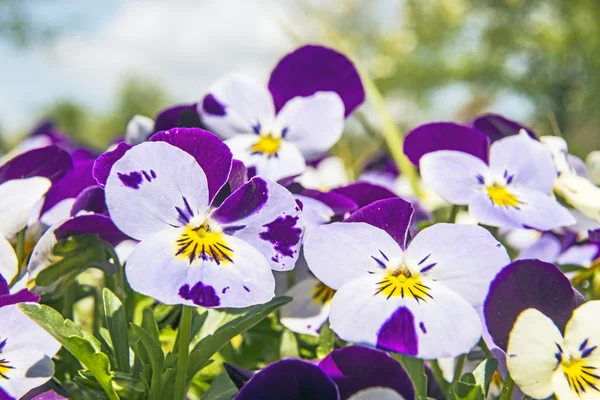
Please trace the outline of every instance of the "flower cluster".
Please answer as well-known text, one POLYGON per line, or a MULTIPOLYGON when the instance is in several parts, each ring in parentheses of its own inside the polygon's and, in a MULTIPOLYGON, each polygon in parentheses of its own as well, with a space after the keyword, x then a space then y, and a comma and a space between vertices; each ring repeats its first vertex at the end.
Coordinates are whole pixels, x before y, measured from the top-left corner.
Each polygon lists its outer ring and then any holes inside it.
POLYGON ((332 155, 348 119, 365 100, 363 82, 351 60, 334 49, 309 44, 279 60, 265 86, 241 76, 228 76, 211 85, 195 104, 174 105, 154 117, 134 116, 123 135, 102 153, 80 146, 49 121, 38 126, 22 143, 0 160, 0 399, 39 398, 182 399, 186 398, 289 399, 377 399, 454 398, 515 397, 600 399, 600 284, 600 190, 591 180, 584 161, 570 154, 563 138, 536 135, 532 129, 498 115, 486 114, 465 125, 439 121, 414 128, 404 137, 403 148, 365 156, 360 164, 332 155))

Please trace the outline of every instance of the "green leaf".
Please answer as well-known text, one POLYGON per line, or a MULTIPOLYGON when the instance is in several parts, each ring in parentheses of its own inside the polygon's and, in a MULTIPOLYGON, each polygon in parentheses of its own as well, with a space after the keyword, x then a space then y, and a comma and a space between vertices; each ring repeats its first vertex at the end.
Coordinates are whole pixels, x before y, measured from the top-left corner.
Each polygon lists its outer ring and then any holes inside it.
POLYGON ((243 315, 238 317, 217 329, 212 335, 209 335, 198 342, 194 347, 189 357, 188 370, 188 381, 191 381, 196 374, 209 362, 210 358, 232 339, 236 336, 250 329, 280 307, 292 301, 291 297, 280 296, 273 299, 267 303, 253 306, 248 308, 247 312, 243 315))
POLYGON ((202 400, 231 400, 238 392, 238 390, 229 377, 227 373, 223 373, 216 377, 211 384, 207 392, 203 395, 202 400))
POLYGON ((396 355, 393 357, 400 361, 409 375, 413 383, 416 393, 418 397, 427 397, 427 377, 425 373, 424 361, 420 359, 413 357, 405 355, 396 355))
POLYGON ((118 400, 119 397, 112 385, 112 380, 113 374, 108 356, 100 351, 100 344, 97 339, 83 331, 70 320, 64 320, 60 314, 49 306, 27 303, 22 303, 19 306, 22 311, 57 340, 61 343, 64 348, 80 361, 83 366, 91 372, 111 400, 118 400))
POLYGON ((494 358, 488 358, 479 364, 473 372, 474 379, 477 385, 480 389, 483 394, 484 398, 487 398, 491 381, 492 381, 493 376, 497 369, 498 365, 498 361, 494 358))
POLYGON ((116 370, 124 372, 129 372, 130 367, 129 360, 129 344, 127 322, 123 305, 116 295, 107 288, 102 289, 103 304, 107 327, 110 334, 112 346, 114 353, 114 357, 116 364, 116 370))
POLYGON ((299 354, 297 338, 293 332, 287 329, 285 329, 282 334, 280 348, 280 358, 300 358, 299 354))
MULTIPOLYGON (((163 372, 164 360, 164 354, 159 341, 156 341, 152 334, 149 333, 144 329, 136 325, 131 324, 132 333, 139 339, 145 349, 151 365, 152 371, 150 382, 151 382, 151 395, 156 396, 161 391, 161 377, 163 372)), ((144 376, 151 376, 145 370, 144 376)))
POLYGON ((563 265, 558 265, 559 269, 564 273, 574 272, 578 272, 584 270, 586 270, 586 268, 579 265, 571 264, 561 264, 563 265))
POLYGON ((334 332, 331 330, 330 326, 329 321, 326 321, 321 328, 319 335, 318 344, 316 352, 318 358, 321 359, 325 358, 328 354, 332 352, 334 348, 335 336, 334 332))
POLYGON ((470 373, 465 373, 461 378, 456 384, 456 387, 454 388, 455 398, 458 400, 482 400, 484 399, 480 388, 477 384, 474 375, 470 373))
POLYGON ((145 393, 146 389, 145 384, 139 380, 134 378, 127 374, 120 372, 115 372, 113 378, 113 384, 118 391, 128 391, 140 393, 145 393))

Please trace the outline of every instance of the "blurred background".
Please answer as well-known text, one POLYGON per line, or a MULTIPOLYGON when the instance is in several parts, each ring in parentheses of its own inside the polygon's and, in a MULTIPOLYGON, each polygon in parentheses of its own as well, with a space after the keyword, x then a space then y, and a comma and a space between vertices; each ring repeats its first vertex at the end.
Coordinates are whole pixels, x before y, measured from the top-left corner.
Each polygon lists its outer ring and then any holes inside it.
MULTIPOLYGON (((600 146, 600 1, 594 0, 164 0, 0 0, 0 137, 5 148, 11 147, 43 117, 55 117, 61 128, 79 140, 102 149, 123 130, 133 114, 154 116, 159 109, 177 103, 198 101, 211 83, 230 71, 247 74, 266 84, 270 71, 279 58, 302 43, 323 43, 352 54, 380 88, 396 121, 404 132, 423 122, 438 120, 465 122, 484 112, 496 112, 532 126, 540 135, 561 133, 570 143, 570 152, 582 156, 600 146)), ((363 125, 349 123, 349 130, 357 140, 374 140, 363 133, 363 125)), ((366 106, 361 116, 370 121, 375 132, 379 123, 366 106)))

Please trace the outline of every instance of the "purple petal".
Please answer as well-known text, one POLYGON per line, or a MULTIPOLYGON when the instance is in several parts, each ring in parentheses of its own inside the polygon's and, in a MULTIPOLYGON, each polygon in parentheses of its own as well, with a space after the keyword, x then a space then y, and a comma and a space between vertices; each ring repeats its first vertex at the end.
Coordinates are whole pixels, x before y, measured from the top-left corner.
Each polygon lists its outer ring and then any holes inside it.
POLYGON ((120 142, 114 150, 106 152, 99 156, 95 162, 93 168, 93 176, 97 182, 100 187, 104 188, 108 179, 112 166, 130 149, 134 146, 128 144, 124 142, 120 142))
POLYGON ((229 224, 246 218, 253 214, 257 213, 267 203, 268 197, 268 192, 267 183, 261 178, 254 178, 242 186, 230 196, 213 212, 212 217, 218 222, 222 224, 229 224))
POLYGON ((115 225, 109 216, 98 214, 90 214, 73 217, 68 220, 55 230, 54 234, 58 241, 75 235, 84 234, 97 234, 103 240, 115 246, 125 240, 130 238, 120 231, 115 225))
POLYGON ((322 46, 308 45, 302 47, 287 55, 278 63, 272 72, 268 86, 273 98, 276 110, 280 110, 286 102, 297 96, 309 96, 319 91, 332 91, 338 94, 344 103, 346 117, 352 113, 354 109, 364 102, 365 94, 358 72, 351 61, 341 53, 322 46))
POLYGON ((479 117, 473 121, 473 127, 487 135, 490 139, 493 142, 505 137, 518 134, 521 129, 526 130, 530 137, 537 139, 535 133, 529 128, 515 121, 503 117, 503 116, 496 114, 486 114, 479 117))
POLYGON ((167 131, 158 132, 151 137, 148 141, 162 141, 168 143, 185 151, 194 157, 205 173, 207 178, 209 190, 209 200, 212 200, 227 181, 231 170, 232 160, 232 154, 227 145, 216 136, 210 132, 197 128, 175 128, 167 131))
POLYGON ((453 150, 467 153, 479 158, 487 163, 488 159, 489 138, 484 134, 476 129, 450 122, 437 122, 422 125, 409 132, 405 138, 404 143, 404 152, 411 162, 416 165, 419 165, 419 161, 422 156, 428 153, 441 150, 453 150))
POLYGON ((42 215, 58 203, 63 200, 77 197, 85 188, 96 185, 96 181, 92 174, 94 164, 94 160, 74 161, 73 169, 58 182, 53 185, 47 193, 40 215, 42 215))
POLYGON ((108 212, 105 200, 105 193, 103 189, 96 185, 94 185, 86 188, 77 196, 71 210, 71 216, 74 216, 81 211, 85 211, 100 214, 107 214, 108 212))
POLYGON ((358 209, 358 205, 354 201, 347 197, 341 194, 331 191, 327 192, 323 192, 316 190, 309 189, 305 189, 298 194, 312 198, 321 202, 325 204, 332 209, 335 215, 344 215, 347 213, 352 212, 358 209))
POLYGON ((363 207, 376 201, 384 199, 399 197, 387 188, 367 182, 357 182, 346 186, 333 189, 332 191, 348 198, 355 202, 359 207, 363 207))
POLYGON ((32 400, 66 400, 67 398, 62 396, 58 394, 54 391, 50 390, 43 393, 39 394, 32 398, 32 400))
POLYGON ((2 275, 0 275, 0 307, 25 302, 39 302, 40 296, 36 294, 30 292, 26 289, 23 289, 14 294, 10 294, 9 288, 8 284, 2 275))
POLYGON ((595 244, 600 245, 600 229, 596 229, 594 230, 589 230, 588 233, 590 241, 595 244))
POLYGON ((526 309, 531 308, 537 309, 550 318, 562 331, 571 316, 573 310, 584 301, 583 296, 573 289, 569 280, 555 265, 537 260, 519 260, 510 264, 500 271, 491 284, 489 292, 484 304, 484 312, 487 328, 496 345, 506 351, 509 335, 519 314, 526 309))
POLYGON ((232 164, 231 171, 229 177, 229 184, 231 192, 233 192, 243 185, 249 181, 248 172, 243 162, 239 160, 233 159, 232 164))
POLYGON ((36 176, 48 178, 54 183, 60 180, 72 169, 73 165, 71 157, 67 152, 54 145, 46 147, 34 149, 19 155, 9 161, 0 167, 0 184, 9 180, 36 177, 36 176))
POLYGON ((319 363, 319 367, 331 377, 338 387, 340 394, 340 399, 344 400, 362 390, 372 387, 383 387, 390 388, 402 395, 405 400, 411 400, 415 398, 414 390, 410 378, 400 363, 384 352, 359 346, 349 346, 333 351, 319 363))
POLYGON ((179 127, 200 127, 200 119, 197 111, 197 104, 186 104, 182 105, 177 105, 163 110, 156 115, 154 130, 156 132, 168 130, 179 127))
POLYGON ((218 101, 213 94, 209 93, 204 98, 202 102, 202 107, 203 111, 210 115, 217 116, 223 116, 226 114, 225 110, 225 106, 218 101))
POLYGON ((338 389, 333 381, 319 367, 308 362, 296 359, 284 359, 268 366, 254 375, 242 388, 236 397, 236 400, 278 399, 293 400, 335 400, 339 399, 338 389))
POLYGON ((402 249, 406 248, 407 235, 413 213, 413 208, 410 203, 400 198, 386 199, 377 201, 369 205, 359 209, 346 218, 343 222, 364 222, 384 230, 399 244, 402 249))

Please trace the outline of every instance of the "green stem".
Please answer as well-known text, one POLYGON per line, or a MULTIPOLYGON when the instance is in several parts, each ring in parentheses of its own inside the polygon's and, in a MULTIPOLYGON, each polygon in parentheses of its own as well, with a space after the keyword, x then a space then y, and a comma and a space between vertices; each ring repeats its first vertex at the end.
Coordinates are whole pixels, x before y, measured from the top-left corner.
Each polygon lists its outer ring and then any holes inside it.
POLYGON ((503 386, 501 394, 499 400, 510 400, 512 399, 512 395, 514 388, 514 382, 510 374, 508 374, 503 386))
POLYGON ((460 379, 465 362, 466 358, 466 354, 462 354, 458 359, 456 363, 456 364, 452 381, 450 385, 450 390, 449 390, 452 396, 453 397, 454 397, 455 389, 457 384, 460 379))
POLYGON ((72 281, 65 290, 63 298, 62 309, 62 314, 65 319, 73 320, 74 316, 74 311, 73 313, 76 292, 75 294, 77 286, 75 281, 72 281))
POLYGON ((481 349, 482 349, 486 356, 486 358, 495 358, 493 354, 485 342, 483 338, 481 338, 478 344, 481 349))
POLYGON ((178 336, 178 351, 177 372, 174 391, 174 400, 185 400, 187 390, 186 388, 188 364, 189 348, 191 337, 191 326, 194 307, 183 306, 180 322, 178 336))
POLYGON ((460 209, 460 206, 458 205, 452 205, 452 207, 450 211, 450 214, 448 219, 448 223, 454 223, 456 222, 456 218, 460 209))
POLYGON ((430 360, 429 364, 433 372, 436 379, 440 385, 443 391, 446 392, 448 391, 450 383, 446 380, 444 376, 440 366, 438 360, 430 360))
POLYGON ((116 268, 115 279, 116 288, 115 289, 115 293, 120 300, 123 305, 123 309, 127 310, 127 283, 125 275, 125 270, 119 259, 113 246, 107 243, 106 242, 105 249, 109 254, 114 263, 116 268))
POLYGON ((17 237, 16 252, 18 263, 18 273, 16 279, 17 281, 24 275, 25 271, 25 257, 24 250, 25 246, 26 234, 27 227, 26 227, 18 233, 17 237))

